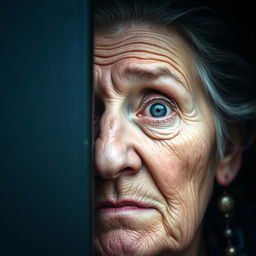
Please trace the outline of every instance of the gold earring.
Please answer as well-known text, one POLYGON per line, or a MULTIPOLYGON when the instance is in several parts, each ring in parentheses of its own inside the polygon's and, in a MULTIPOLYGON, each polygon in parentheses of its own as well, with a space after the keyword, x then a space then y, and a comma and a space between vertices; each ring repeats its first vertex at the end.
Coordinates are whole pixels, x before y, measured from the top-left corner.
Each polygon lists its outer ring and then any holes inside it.
POLYGON ((232 240, 233 232, 231 225, 230 227, 230 223, 231 211, 233 210, 235 203, 233 198, 227 191, 223 191, 225 192, 219 197, 218 202, 218 207, 220 211, 224 214, 225 222, 225 226, 223 234, 224 236, 227 240, 226 244, 227 244, 225 251, 225 255, 228 256, 234 256, 237 254, 237 250, 235 246, 232 244, 232 240))

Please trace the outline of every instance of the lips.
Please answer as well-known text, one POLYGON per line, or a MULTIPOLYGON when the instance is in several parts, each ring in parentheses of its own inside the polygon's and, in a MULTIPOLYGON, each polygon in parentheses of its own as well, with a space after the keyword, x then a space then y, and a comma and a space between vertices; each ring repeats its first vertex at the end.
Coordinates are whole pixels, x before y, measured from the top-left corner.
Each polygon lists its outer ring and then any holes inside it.
POLYGON ((117 202, 111 201, 103 201, 96 203, 95 207, 96 211, 96 213, 102 214, 111 213, 120 213, 134 211, 140 211, 153 209, 151 205, 150 207, 149 205, 142 202, 137 201, 133 200, 122 200, 120 201, 115 201, 117 202))

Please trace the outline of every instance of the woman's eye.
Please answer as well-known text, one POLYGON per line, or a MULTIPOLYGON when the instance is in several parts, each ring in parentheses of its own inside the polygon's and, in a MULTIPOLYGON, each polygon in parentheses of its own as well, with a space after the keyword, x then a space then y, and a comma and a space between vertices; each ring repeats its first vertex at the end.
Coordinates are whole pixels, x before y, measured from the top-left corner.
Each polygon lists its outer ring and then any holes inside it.
POLYGON ((141 125, 144 124, 155 126, 171 125, 175 122, 177 115, 175 102, 174 102, 168 98, 161 95, 157 96, 153 95, 149 95, 148 98, 144 99, 142 102, 136 115, 139 119, 138 119, 141 125))
POLYGON ((166 106, 166 104, 162 103, 153 103, 146 107, 145 112, 146 115, 148 115, 148 114, 153 117, 158 118, 159 118, 163 117, 167 115, 171 112, 170 107, 166 106))
POLYGON ((157 99, 153 99, 146 102, 142 105, 142 111, 140 111, 139 116, 142 116, 150 118, 159 119, 164 118, 171 115, 173 111, 172 103, 164 99, 158 98, 157 99))
POLYGON ((178 113, 178 109, 175 102, 171 99, 160 94, 156 95, 150 95, 144 98, 141 103, 136 114, 137 119, 136 117, 135 121, 146 134, 151 137, 155 139, 167 139, 172 137, 175 131, 177 131, 181 120, 178 113))

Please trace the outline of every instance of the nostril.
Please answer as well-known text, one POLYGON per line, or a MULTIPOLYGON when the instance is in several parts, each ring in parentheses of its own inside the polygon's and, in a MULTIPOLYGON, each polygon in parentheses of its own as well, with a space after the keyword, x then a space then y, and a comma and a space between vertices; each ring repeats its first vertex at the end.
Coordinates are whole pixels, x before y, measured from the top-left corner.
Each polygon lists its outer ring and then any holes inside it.
POLYGON ((122 172, 133 173, 134 171, 131 167, 127 167, 125 168, 124 169, 123 167, 122 172))
POLYGON ((128 176, 126 177, 132 176, 136 174, 138 170, 131 167, 125 167, 127 168, 120 169, 119 172, 118 171, 115 175, 115 177, 117 177, 122 174, 123 175, 128 176))

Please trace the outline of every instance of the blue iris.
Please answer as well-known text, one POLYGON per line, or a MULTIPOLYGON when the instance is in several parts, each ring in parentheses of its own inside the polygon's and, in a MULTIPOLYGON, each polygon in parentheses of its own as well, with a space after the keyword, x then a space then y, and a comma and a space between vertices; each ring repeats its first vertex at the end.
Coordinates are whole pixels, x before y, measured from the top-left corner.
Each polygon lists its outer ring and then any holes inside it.
POLYGON ((149 110, 151 115, 154 117, 158 117, 157 118, 165 116, 167 112, 167 107, 163 104, 159 103, 155 103, 151 105, 149 110))

